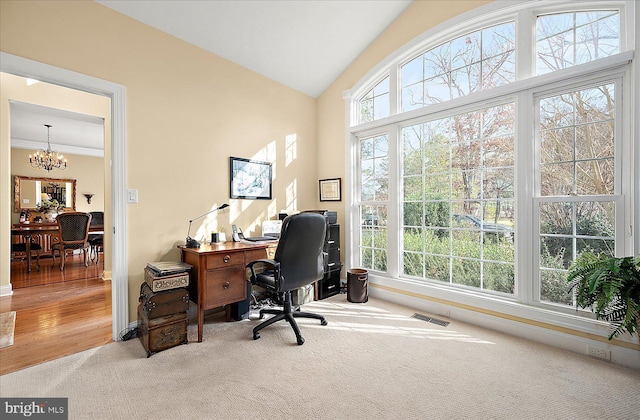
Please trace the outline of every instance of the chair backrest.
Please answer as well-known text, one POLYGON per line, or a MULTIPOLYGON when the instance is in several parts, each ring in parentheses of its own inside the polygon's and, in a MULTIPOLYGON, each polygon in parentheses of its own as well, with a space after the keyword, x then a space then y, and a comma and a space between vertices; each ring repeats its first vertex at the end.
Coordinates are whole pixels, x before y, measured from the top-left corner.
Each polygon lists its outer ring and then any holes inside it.
POLYGON ((324 274, 324 258, 323 251, 327 227, 325 218, 321 215, 316 213, 300 213, 286 217, 283 222, 280 237, 274 259, 280 263, 280 291, 292 290, 312 283, 322 278, 324 274))
POLYGON ((91 216, 91 223, 90 223, 92 226, 97 225, 104 225, 104 212, 102 211, 93 211, 95 212, 90 212, 91 216))
POLYGON ((62 243, 73 243, 86 244, 88 236, 91 219, 91 214, 80 212, 67 212, 58 215, 56 219, 59 227, 59 235, 62 243))

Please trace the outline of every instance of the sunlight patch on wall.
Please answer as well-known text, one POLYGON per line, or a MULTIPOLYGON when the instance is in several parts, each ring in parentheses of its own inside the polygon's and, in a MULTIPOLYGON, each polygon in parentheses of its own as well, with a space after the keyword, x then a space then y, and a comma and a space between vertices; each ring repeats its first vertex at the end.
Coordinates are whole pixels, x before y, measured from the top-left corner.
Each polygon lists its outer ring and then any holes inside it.
POLYGON ((297 157, 297 135, 296 133, 285 136, 285 166, 289 166, 297 157))
MULTIPOLYGON (((228 220, 229 218, 229 209, 223 209, 221 210, 215 211, 207 215, 201 223, 200 220, 195 219, 199 216, 194 217, 194 221, 191 230, 190 236, 199 241, 210 241, 212 232, 219 232, 220 228, 223 228, 229 224, 228 220), (196 232, 194 234, 194 229, 197 225, 196 223, 200 223, 200 226, 198 227, 196 232)), ((219 202, 212 205, 209 211, 211 211, 221 206, 225 202, 219 202)))
POLYGON ((277 207, 277 199, 274 198, 271 202, 268 207, 268 217, 264 220, 268 220, 272 217, 277 216, 278 212, 277 207))
POLYGON ((286 209, 287 213, 291 214, 297 210, 297 179, 295 179, 286 187, 286 209))

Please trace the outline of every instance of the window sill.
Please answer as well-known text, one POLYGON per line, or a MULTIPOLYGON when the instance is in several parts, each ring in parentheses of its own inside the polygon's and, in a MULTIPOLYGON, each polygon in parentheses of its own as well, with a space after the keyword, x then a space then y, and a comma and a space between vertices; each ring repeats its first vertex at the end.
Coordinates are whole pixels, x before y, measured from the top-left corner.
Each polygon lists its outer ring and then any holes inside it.
POLYGON ((610 341, 608 339, 609 331, 607 323, 575 314, 568 314, 523 304, 512 300, 491 296, 475 294, 468 291, 455 289, 430 283, 424 283, 407 279, 395 279, 374 273, 369 273, 369 285, 374 288, 411 297, 422 300, 428 306, 446 308, 447 316, 465 321, 471 315, 480 313, 496 319, 523 324, 620 346, 628 348, 637 349, 638 343, 638 336, 625 335, 610 341))

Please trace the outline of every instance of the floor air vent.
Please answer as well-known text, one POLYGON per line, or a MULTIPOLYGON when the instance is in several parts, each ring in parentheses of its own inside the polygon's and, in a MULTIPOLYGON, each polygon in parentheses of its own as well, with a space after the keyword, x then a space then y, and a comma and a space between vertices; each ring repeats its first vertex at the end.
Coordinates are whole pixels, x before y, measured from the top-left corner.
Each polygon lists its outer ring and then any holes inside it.
POLYGON ((451 323, 446 321, 445 321, 434 318, 424 315, 416 313, 415 312, 412 316, 412 317, 418 319, 438 325, 445 327, 446 327, 451 323))

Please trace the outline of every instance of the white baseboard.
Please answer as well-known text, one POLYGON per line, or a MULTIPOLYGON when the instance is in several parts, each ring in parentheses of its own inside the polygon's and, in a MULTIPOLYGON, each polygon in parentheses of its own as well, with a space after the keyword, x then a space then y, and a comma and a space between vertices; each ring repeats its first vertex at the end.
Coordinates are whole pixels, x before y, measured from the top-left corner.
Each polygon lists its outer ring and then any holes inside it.
POLYGON ((11 283, 7 285, 3 286, 0 286, 0 296, 9 296, 13 294, 12 287, 11 283))
POLYGON ((579 335, 574 335, 509 319, 494 316, 479 311, 451 306, 412 295, 399 293, 375 287, 369 287, 368 291, 370 296, 424 311, 430 314, 464 322, 552 346, 588 356, 599 355, 601 359, 623 366, 640 369, 640 346, 637 350, 620 346, 605 342, 593 340, 579 335))

